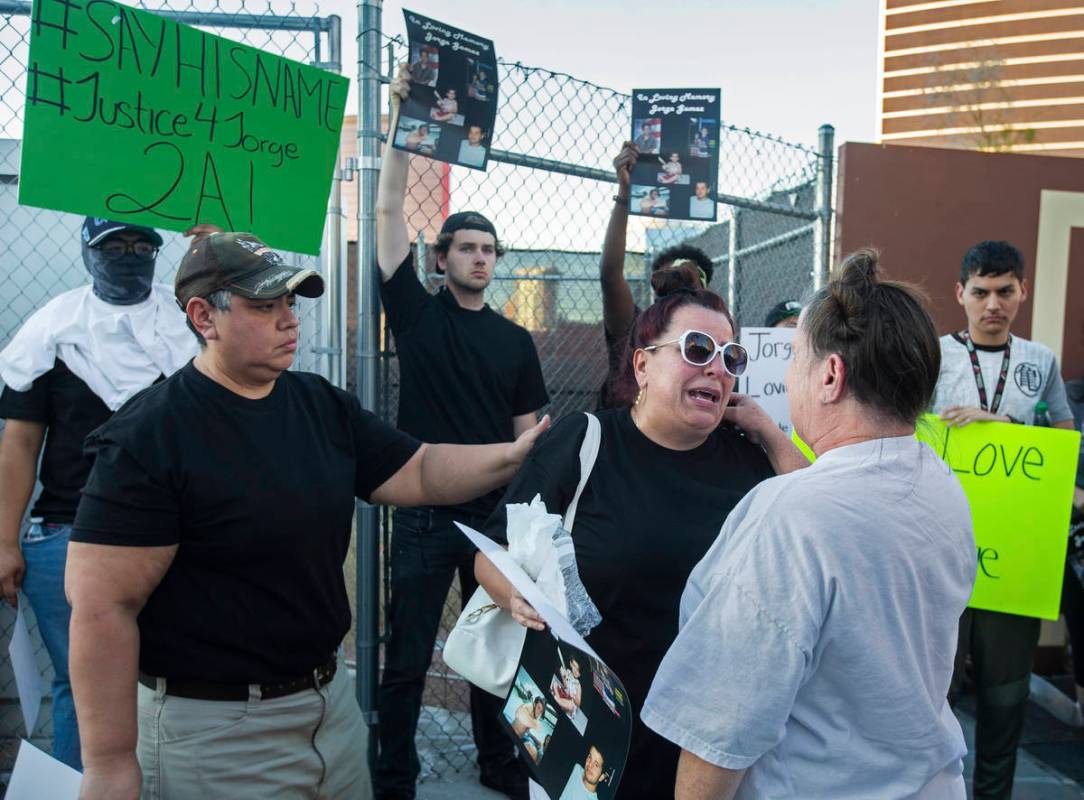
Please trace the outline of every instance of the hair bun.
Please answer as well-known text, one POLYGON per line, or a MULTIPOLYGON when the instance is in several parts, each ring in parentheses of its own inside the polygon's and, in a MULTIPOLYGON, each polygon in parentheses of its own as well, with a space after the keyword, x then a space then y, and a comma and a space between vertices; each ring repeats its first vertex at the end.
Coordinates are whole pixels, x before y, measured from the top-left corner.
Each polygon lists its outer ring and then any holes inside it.
POLYGON ((661 298, 680 292, 694 292, 700 289, 705 288, 702 281, 700 269, 694 264, 690 262, 683 262, 673 266, 657 270, 651 274, 651 285, 657 297, 661 298))
POLYGON ((880 282, 879 252, 871 248, 865 248, 854 252, 845 258, 839 267, 835 278, 843 289, 855 292, 863 296, 868 296, 876 285, 880 282))

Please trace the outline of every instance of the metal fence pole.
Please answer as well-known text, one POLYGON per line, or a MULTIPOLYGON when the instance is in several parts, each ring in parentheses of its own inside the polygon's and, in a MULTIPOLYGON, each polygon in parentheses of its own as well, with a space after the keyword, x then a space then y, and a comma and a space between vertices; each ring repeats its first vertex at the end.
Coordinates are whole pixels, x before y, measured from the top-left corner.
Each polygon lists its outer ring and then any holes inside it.
POLYGON ((826 124, 819 128, 818 146, 819 162, 817 171, 815 193, 815 206, 817 217, 814 243, 815 241, 813 284, 815 290, 821 288, 826 282, 831 269, 832 255, 833 189, 834 163, 834 127, 826 124))
MULTIPOLYGON (((358 0, 358 73, 359 101, 357 134, 359 151, 358 210, 358 317, 356 386, 362 407, 377 414, 380 370, 380 320, 379 277, 376 269, 375 212, 379 170, 381 81, 380 77, 382 0, 358 0)), ((356 654, 357 671, 356 690, 359 704, 369 729, 369 763, 374 768, 377 744, 377 698, 379 631, 379 532, 377 508, 359 500, 357 517, 356 576, 357 619, 356 654)))
MULTIPOLYGON (((326 290, 321 309, 322 334, 318 350, 324 358, 324 375, 332 383, 341 388, 346 388, 344 341, 345 342, 345 243, 343 220, 342 188, 343 172, 337 165, 333 176, 326 220, 322 253, 326 290)), ((341 20, 336 16, 328 19, 332 24, 327 28, 328 42, 328 61, 319 65, 341 73, 341 20)))
POLYGON ((736 317, 738 301, 738 275, 739 261, 738 250, 739 246, 738 231, 740 212, 737 208, 733 208, 728 227, 727 252, 727 302, 731 315, 736 317))

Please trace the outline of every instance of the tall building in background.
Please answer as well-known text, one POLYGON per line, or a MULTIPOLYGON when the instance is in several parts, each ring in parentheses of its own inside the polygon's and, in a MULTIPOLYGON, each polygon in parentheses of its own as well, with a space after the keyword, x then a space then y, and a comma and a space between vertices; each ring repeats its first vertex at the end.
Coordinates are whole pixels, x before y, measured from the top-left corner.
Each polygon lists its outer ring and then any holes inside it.
POLYGON ((1061 155, 1084 155, 1084 1, 1060 0, 881 0, 878 105, 878 129, 881 142, 1061 155))

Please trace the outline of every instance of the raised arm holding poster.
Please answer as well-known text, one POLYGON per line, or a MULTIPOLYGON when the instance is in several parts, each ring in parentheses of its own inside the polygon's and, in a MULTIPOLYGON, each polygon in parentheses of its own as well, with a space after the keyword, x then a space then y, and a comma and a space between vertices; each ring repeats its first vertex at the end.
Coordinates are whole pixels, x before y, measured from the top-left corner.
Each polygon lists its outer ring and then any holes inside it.
POLYGON ((64 0, 34 0, 19 191, 19 203, 182 232, 197 222, 255 233, 271 247, 313 255, 319 252, 348 87, 348 79, 109 0, 74 5, 64 0))
POLYGON ((715 200, 719 159, 719 126, 721 98, 719 89, 635 89, 632 93, 632 140, 639 149, 640 156, 632 171, 632 182, 629 208, 631 213, 645 216, 714 221, 717 215, 715 200))
POLYGON ((498 86, 495 49, 491 41, 404 9, 410 52, 409 68, 412 82, 409 98, 403 102, 393 141, 393 147, 449 163, 481 170, 486 168, 497 110, 498 86))

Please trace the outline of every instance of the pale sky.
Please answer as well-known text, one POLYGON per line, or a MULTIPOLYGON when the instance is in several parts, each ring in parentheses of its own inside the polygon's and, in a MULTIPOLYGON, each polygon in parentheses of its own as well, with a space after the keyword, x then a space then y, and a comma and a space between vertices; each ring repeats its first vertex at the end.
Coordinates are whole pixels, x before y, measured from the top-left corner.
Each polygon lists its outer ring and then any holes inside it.
MULTIPOLYGON (((628 92, 633 88, 720 87, 723 93, 722 116, 725 122, 782 137, 790 141, 815 146, 818 126, 828 122, 836 127, 836 141, 872 141, 875 134, 877 31, 877 0, 593 0, 407 0, 410 9, 492 39, 501 59, 565 72, 583 80, 628 92)), ((323 0, 320 13, 337 13, 343 18, 344 72, 355 75, 357 10, 350 0, 323 0)), ((383 3, 384 31, 391 35, 404 33, 402 2, 383 3)), ((355 98, 347 113, 357 112, 355 98)))

